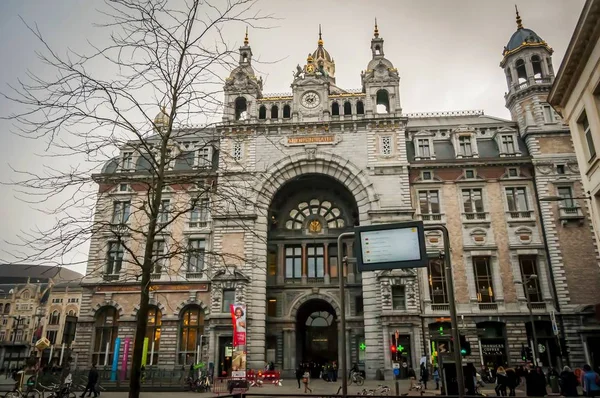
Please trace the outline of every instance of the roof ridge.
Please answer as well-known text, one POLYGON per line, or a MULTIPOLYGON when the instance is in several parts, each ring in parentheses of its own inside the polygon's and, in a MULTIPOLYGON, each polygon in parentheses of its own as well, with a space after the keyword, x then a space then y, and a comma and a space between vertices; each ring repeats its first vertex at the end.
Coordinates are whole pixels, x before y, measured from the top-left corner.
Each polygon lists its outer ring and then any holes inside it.
POLYGON ((471 110, 449 111, 422 112, 408 113, 403 116, 409 117, 416 118, 423 118, 446 117, 474 116, 484 116, 484 110, 480 109, 478 110, 471 110))

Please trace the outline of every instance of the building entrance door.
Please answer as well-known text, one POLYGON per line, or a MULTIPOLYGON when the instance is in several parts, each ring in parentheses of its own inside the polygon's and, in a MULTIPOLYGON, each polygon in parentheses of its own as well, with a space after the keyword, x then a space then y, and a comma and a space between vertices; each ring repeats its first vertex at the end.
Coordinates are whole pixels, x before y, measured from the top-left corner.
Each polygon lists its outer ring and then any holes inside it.
POLYGON ((307 364, 315 374, 313 377, 317 377, 321 366, 328 364, 338 360, 338 345, 337 324, 335 312, 331 305, 325 301, 321 300, 311 300, 306 303, 298 310, 297 321, 297 358, 299 358, 301 363, 307 364))
POLYGON ((219 337, 219 356, 218 373, 219 377, 226 377, 230 375, 231 371, 232 360, 233 350, 233 342, 232 337, 228 336, 219 337))

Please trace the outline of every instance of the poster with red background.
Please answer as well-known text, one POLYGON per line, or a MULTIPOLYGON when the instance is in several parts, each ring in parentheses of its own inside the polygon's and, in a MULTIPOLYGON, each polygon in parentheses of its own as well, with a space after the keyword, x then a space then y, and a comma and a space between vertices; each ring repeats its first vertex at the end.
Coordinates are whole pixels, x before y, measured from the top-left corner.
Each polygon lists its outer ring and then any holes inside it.
POLYGON ((234 331, 233 336, 233 347, 246 346, 246 306, 243 304, 232 304, 230 307, 234 331))

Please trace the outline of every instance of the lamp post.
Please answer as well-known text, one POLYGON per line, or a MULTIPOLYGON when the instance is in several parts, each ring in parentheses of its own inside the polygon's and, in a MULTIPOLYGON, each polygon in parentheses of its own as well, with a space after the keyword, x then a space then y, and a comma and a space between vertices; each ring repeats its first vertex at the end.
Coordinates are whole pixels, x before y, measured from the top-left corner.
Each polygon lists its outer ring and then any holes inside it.
POLYGON ((526 284, 532 281, 536 281, 539 277, 535 274, 532 274, 522 282, 518 281, 516 282, 522 284, 525 292, 529 312, 529 316, 532 332, 534 342, 533 353, 534 358, 533 359, 534 365, 538 367, 538 345, 537 336, 535 328, 534 320, 531 302, 528 288, 526 284))

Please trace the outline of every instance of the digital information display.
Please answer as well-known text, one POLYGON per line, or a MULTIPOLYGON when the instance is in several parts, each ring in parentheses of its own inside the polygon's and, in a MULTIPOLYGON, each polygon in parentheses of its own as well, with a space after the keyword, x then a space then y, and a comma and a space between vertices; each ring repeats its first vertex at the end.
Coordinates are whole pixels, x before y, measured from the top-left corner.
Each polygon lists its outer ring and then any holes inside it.
POLYGON ((426 251, 423 226, 422 221, 411 221, 411 222, 360 227, 355 228, 356 238, 356 243, 361 249, 357 251, 357 263, 359 272, 390 269, 423 267, 427 265, 428 259, 426 251))

